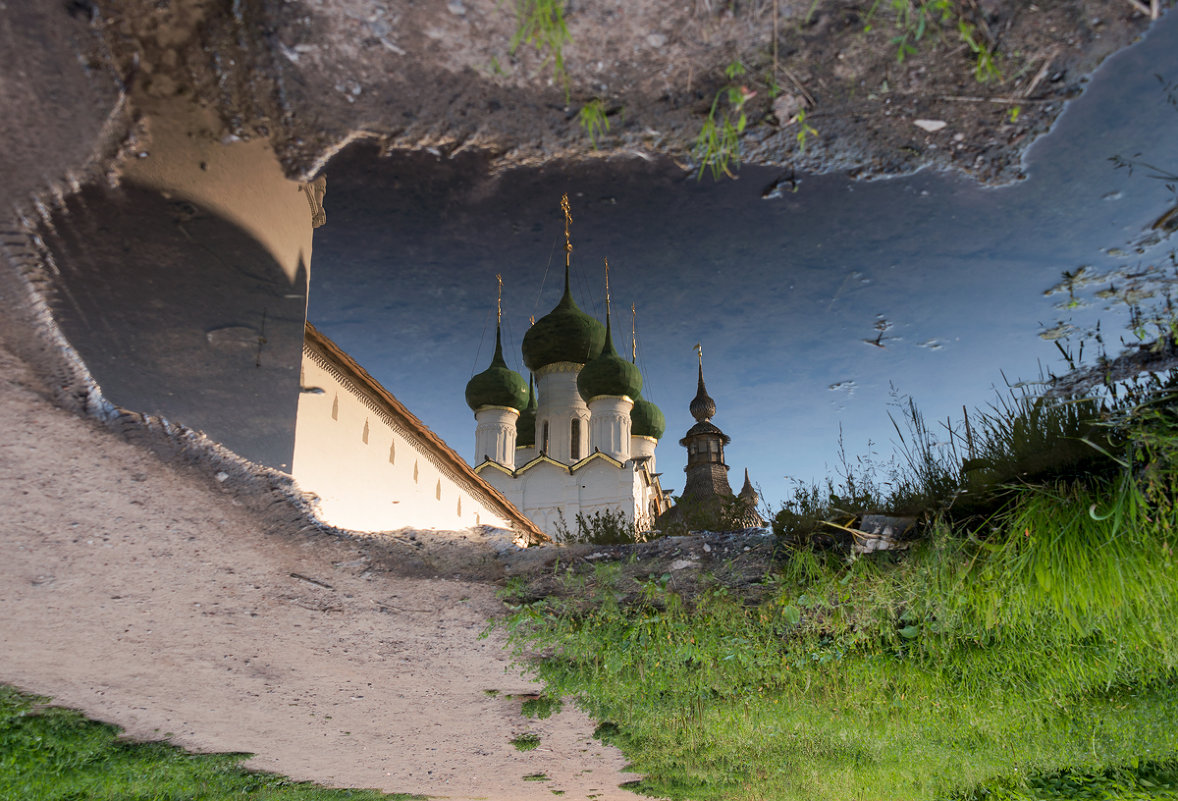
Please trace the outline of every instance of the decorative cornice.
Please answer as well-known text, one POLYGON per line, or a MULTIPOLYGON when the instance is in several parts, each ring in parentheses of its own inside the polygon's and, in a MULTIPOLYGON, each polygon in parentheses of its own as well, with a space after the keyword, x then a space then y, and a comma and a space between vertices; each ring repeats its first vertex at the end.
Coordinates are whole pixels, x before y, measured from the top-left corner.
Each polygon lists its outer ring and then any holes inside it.
POLYGON ((546 463, 551 464, 571 475, 571 470, 569 466, 561 463, 544 454, 540 454, 523 466, 518 468, 514 473, 514 477, 518 477, 527 471, 542 463, 546 463))
POLYGON ((491 459, 487 459, 473 469, 476 474, 481 476, 481 473, 486 469, 491 468, 495 468, 509 476, 514 477, 514 471, 499 463, 491 459))
POLYGON ((619 469, 624 468, 624 463, 601 451, 598 451, 588 456, 569 467, 570 473, 574 473, 585 467, 591 462, 595 460, 604 460, 609 464, 619 469))
POLYGON ((539 541, 548 541, 548 537, 504 496, 484 481, 442 440, 337 345, 308 322, 305 326, 303 353, 320 368, 325 370, 383 422, 402 437, 418 445, 418 450, 435 469, 489 507, 498 510, 539 541))

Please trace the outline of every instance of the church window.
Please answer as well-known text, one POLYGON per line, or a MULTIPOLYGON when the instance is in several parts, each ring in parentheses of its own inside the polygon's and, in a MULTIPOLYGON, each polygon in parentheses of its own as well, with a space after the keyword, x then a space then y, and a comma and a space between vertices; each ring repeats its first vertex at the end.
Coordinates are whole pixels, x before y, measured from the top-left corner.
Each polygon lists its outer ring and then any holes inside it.
POLYGON ((332 406, 331 415, 332 420, 338 420, 339 407, 338 398, 338 393, 333 398, 333 402, 332 406))
POLYGON ((461 497, 459 497, 457 501, 457 514, 460 518, 462 514, 462 508, 461 497))
POLYGON ((388 460, 390 464, 395 464, 395 439, 390 444, 388 460))
POLYGON ((419 478, 418 463, 419 462, 415 461, 413 469, 413 479, 416 484, 419 478))
POLYGON ((370 431, 369 423, 366 418, 362 432, 362 440, 363 444, 368 444, 370 431))
POLYGON ((435 494, 436 499, 440 501, 442 493, 442 487, 441 483, 439 479, 436 485, 435 494))
POLYGON ((571 439, 570 456, 572 461, 578 461, 581 457, 581 422, 579 418, 574 418, 571 422, 571 439))
POLYGON ((549 424, 546 420, 543 425, 543 433, 541 441, 541 453, 547 454, 549 443, 549 424))

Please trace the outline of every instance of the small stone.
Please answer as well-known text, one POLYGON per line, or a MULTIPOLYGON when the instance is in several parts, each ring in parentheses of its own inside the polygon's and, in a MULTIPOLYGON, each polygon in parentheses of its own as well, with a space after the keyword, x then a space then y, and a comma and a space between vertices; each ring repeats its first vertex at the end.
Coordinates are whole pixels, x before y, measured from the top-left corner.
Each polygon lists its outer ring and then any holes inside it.
POLYGON ((225 482, 229 477, 228 473, 224 472, 225 471, 220 471, 215 475, 215 479, 219 482, 225 482))
POLYGON ((784 127, 790 124, 794 121, 796 116, 805 106, 804 99, 798 95, 790 94, 782 94, 773 101, 773 112, 777 119, 780 126, 784 127))
POLYGON ((709 544, 705 543, 702 547, 703 547, 703 551, 710 553, 712 549, 711 548, 709 544))
POLYGON ((935 132, 947 127, 947 122, 940 120, 934 120, 916 119, 913 124, 927 132, 935 132))
POLYGON ((649 45, 654 48, 661 48, 667 43, 667 38, 665 35, 658 33, 652 33, 646 37, 646 40, 649 45))
POLYGON ((466 14, 466 10, 461 0, 449 0, 447 7, 448 11, 453 14, 459 16, 463 16, 466 14))

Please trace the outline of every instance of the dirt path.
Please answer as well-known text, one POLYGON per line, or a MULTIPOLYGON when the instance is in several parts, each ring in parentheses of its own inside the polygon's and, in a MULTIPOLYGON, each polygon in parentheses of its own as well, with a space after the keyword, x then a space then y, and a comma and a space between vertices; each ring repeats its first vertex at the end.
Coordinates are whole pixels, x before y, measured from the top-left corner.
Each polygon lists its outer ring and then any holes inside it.
POLYGON ((617 785, 637 776, 621 773, 622 755, 591 739, 592 722, 571 708, 546 721, 529 721, 519 714, 520 700, 504 697, 538 689, 509 666, 500 637, 476 639, 498 604, 488 584, 399 577, 368 568, 373 559, 364 543, 335 537, 269 534, 259 519, 207 478, 163 464, 157 457, 53 406, 36 392, 28 369, 5 350, 0 350, 0 493, 0 681, 53 697, 54 702, 123 727, 131 738, 167 739, 190 750, 253 752, 249 766, 336 786, 369 787, 457 799, 548 799, 559 789, 567 798, 634 799, 617 785), (542 736, 538 750, 518 753, 508 740, 528 730, 542 736), (548 775, 549 781, 522 781, 536 772, 548 775))

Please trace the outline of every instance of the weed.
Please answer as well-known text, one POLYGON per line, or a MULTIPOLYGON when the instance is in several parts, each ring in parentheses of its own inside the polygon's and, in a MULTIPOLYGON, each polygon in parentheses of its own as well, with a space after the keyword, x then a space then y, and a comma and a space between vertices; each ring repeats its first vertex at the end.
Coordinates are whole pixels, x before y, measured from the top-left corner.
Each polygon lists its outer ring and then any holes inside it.
POLYGON ((594 150, 598 150, 598 139, 610 130, 610 122, 606 114, 603 101, 599 99, 594 99, 587 102, 578 113, 578 122, 589 137, 594 150))
POLYGON ((540 772, 540 773, 529 774, 522 777, 523 781, 548 781, 548 776, 544 773, 540 772))
POLYGON ((517 0, 517 27, 511 41, 510 52, 514 55, 521 44, 532 44, 538 53, 544 55, 546 64, 551 60, 553 67, 553 77, 564 89, 567 97, 569 89, 569 80, 563 56, 563 48, 570 40, 565 15, 564 0, 517 0))
POLYGON ((701 179, 705 170, 710 170, 715 181, 725 175, 734 178, 730 165, 740 165, 739 138, 747 125, 747 116, 743 106, 756 94, 745 86, 738 86, 730 81, 745 74, 746 70, 741 62, 733 62, 724 70, 729 83, 717 92, 696 141, 693 153, 699 164, 697 180, 701 179))
POLYGON ((511 740, 510 743, 519 751, 524 752, 534 750, 539 746, 541 739, 539 735, 532 733, 525 733, 511 740))
POLYGON ((637 541, 636 526, 622 510, 596 510, 592 515, 578 513, 575 520, 577 529, 575 535, 570 531, 561 512, 554 526, 556 536, 555 540, 563 544, 584 543, 599 545, 628 544, 637 541))
MULTIPOLYGON (((985 83, 990 81, 1001 82, 1003 77, 997 66, 994 48, 984 45, 976 34, 975 26, 963 20, 958 20, 958 26, 959 36, 973 54, 975 63, 974 74, 975 80, 979 83, 985 83)), ((1019 112, 1015 109, 1011 118, 1012 123, 1017 117, 1019 112)))
POLYGON ((796 135, 796 139, 798 144, 799 152, 804 154, 806 149, 806 142, 809 137, 818 135, 818 131, 806 122, 806 111, 803 109, 796 114, 794 120, 799 124, 799 129, 796 135))
POLYGON ((896 17, 896 25, 898 32, 890 42, 897 47, 897 62, 902 63, 907 57, 916 53, 916 44, 923 39, 931 24, 937 26, 947 23, 953 19, 954 11, 951 0, 891 0, 891 5, 896 17))

